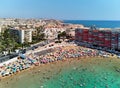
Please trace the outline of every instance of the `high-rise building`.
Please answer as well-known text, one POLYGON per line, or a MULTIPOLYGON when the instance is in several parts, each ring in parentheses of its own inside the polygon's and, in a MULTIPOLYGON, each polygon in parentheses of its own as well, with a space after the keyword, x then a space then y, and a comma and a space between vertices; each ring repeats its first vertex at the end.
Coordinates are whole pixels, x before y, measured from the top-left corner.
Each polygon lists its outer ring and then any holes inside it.
POLYGON ((17 42, 21 43, 28 42, 32 42, 32 29, 18 29, 12 28, 11 30, 10 28, 10 32, 13 36, 14 34, 14 38, 15 37, 17 42))

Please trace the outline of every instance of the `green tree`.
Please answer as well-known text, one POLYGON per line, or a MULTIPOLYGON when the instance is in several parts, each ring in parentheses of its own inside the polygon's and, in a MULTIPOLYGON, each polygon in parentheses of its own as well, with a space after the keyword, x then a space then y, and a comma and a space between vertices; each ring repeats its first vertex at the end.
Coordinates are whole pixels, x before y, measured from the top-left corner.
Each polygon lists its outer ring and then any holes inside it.
POLYGON ((5 50, 6 47, 3 45, 3 41, 0 37, 0 53, 4 52, 2 51, 5 50))
POLYGON ((15 46, 15 40, 12 35, 12 33, 11 35, 9 29, 7 29, 2 33, 1 38, 2 43, 1 41, 2 49, 3 50, 10 52, 9 53, 10 55, 11 50, 12 52, 15 46))
POLYGON ((24 40, 23 46, 24 44, 25 47, 29 47, 30 45, 30 44, 27 39, 26 37, 24 40))
POLYGON ((66 32, 64 31, 60 34, 63 38, 63 42, 64 41, 66 36, 66 32))
POLYGON ((39 26, 41 27, 36 27, 36 29, 37 33, 35 37, 37 40, 38 41, 43 40, 45 38, 45 34, 43 33, 44 31, 44 26, 39 26))
POLYGON ((66 32, 65 31, 61 32, 59 30, 58 35, 58 40, 60 41, 61 36, 62 37, 64 42, 66 36, 66 32))

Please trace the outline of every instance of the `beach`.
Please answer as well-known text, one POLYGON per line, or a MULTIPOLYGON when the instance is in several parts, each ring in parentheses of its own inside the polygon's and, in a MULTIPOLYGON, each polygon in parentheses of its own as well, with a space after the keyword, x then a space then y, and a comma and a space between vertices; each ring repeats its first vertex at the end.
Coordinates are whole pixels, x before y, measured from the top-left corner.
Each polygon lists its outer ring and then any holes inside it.
POLYGON ((1 69, 0 88, 82 88, 114 88, 112 87, 117 88, 119 87, 120 79, 120 70, 119 65, 120 67, 120 61, 116 56, 106 52, 79 46, 77 46, 73 44, 64 44, 64 43, 60 46, 56 44, 51 47, 47 46, 43 51, 42 47, 39 48, 33 51, 35 53, 30 53, 18 58, 17 60, 10 63, 2 66, 1 69), (40 52, 35 52, 38 50, 40 52))
MULTIPOLYGON (((42 65, 31 68, 21 72, 15 75, 7 77, 1 80, 0 84, 0 88, 61 88, 60 85, 63 86, 64 86, 64 82, 63 85, 59 83, 60 82, 59 75, 61 78, 61 80, 66 81, 74 80, 75 78, 73 74, 73 79, 71 74, 71 79, 67 73, 72 70, 75 70, 71 73, 74 73, 78 71, 76 70, 81 70, 84 72, 80 74, 81 78, 85 76, 87 74, 83 73, 88 70, 86 69, 90 69, 87 71, 94 77, 89 77, 92 79, 96 78, 90 73, 90 71, 94 73, 93 74, 97 75, 97 74, 101 76, 99 79, 103 80, 104 82, 101 82, 101 84, 102 88, 107 88, 104 86, 107 85, 112 87, 106 87, 109 88, 113 88, 114 85, 114 88, 118 88, 118 84, 119 84, 120 80, 119 81, 120 76, 119 72, 116 71, 114 67, 119 68, 120 64, 120 60, 115 58, 100 58, 96 57, 92 58, 84 58, 68 59, 64 61, 60 61, 46 64, 42 64, 42 65), (62 75, 63 73, 67 75, 68 76, 66 80, 66 77, 65 79, 61 77, 61 73, 62 75), (110 75, 114 77, 110 79, 106 77, 110 76, 110 75), (114 83, 112 84, 111 85, 110 81, 111 83, 113 78, 114 83), (105 85, 102 85, 105 81, 106 82, 105 85), (60 87, 56 87, 57 84, 60 87), (101 72, 100 74, 97 72, 101 72), (94 72, 95 70, 95 74, 94 72), (119 83, 117 84, 115 83, 119 83)), ((87 81, 86 83, 84 83, 85 81, 83 83, 79 81, 80 85, 79 83, 79 87, 75 87, 76 88, 81 88, 80 86, 85 86, 82 84, 86 84, 86 88, 89 88, 91 85, 87 86, 88 85, 87 81)), ((101 88, 99 85, 94 85, 90 88, 101 88), (93 87, 95 86, 99 86, 97 87, 93 87)), ((70 85, 66 84, 69 86, 71 85, 69 88, 74 88, 74 86, 78 84, 72 85, 71 83, 70 85)), ((98 79, 97 81, 100 83, 98 79)), ((63 88, 67 88, 67 86, 63 88)), ((88 77, 87 79, 90 80, 88 77)), ((84 80, 85 80, 85 78, 83 78, 84 80)), ((91 80, 90 84, 92 82, 91 80)), ((92 83, 95 84, 95 83, 96 82, 92 83)), ((77 83, 77 80, 76 81, 77 83)))
POLYGON ((33 51, 32 53, 26 54, 20 54, 19 57, 15 58, 17 60, 10 61, 12 62, 7 61, 7 63, 2 65, 1 67, 0 65, 0 77, 3 77, 12 75, 32 67, 33 66, 37 66, 41 64, 44 64, 53 62, 57 61, 62 60, 73 58, 76 58, 81 57, 79 58, 88 57, 93 57, 98 56, 107 57, 111 55, 112 54, 107 53, 107 52, 95 50, 88 48, 77 46, 73 44, 69 44, 65 45, 61 44, 61 46, 57 46, 57 44, 51 47, 51 46, 43 50, 42 50, 38 48, 39 52, 35 52, 33 51))

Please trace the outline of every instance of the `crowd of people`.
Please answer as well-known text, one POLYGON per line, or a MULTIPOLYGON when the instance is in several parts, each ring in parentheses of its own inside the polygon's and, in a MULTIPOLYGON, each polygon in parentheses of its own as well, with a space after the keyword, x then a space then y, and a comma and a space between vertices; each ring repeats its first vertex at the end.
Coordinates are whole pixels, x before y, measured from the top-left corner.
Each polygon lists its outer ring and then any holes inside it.
POLYGON ((26 69, 30 68, 32 66, 37 66, 41 64, 44 64, 56 61, 68 59, 73 58, 89 57, 101 56, 105 57, 109 55, 109 53, 102 51, 95 50, 88 48, 77 46, 59 46, 61 47, 56 47, 52 48, 52 51, 48 50, 48 53, 47 50, 43 53, 45 54, 37 53, 34 54, 30 53, 29 55, 25 55, 19 56, 17 60, 6 65, 5 63, 4 65, 0 67, 0 76, 2 77, 11 75, 26 69))

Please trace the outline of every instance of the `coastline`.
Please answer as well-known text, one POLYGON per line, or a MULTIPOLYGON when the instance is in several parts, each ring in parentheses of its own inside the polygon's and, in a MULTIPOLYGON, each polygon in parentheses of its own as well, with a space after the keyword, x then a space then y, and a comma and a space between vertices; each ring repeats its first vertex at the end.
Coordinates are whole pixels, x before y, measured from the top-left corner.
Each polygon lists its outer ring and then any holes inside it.
MULTIPOLYGON (((35 66, 29 69, 23 71, 12 76, 4 77, 5 78, 1 79, 1 82, 0 88, 8 88, 8 86, 10 86, 9 88, 19 88, 21 87, 17 85, 21 85, 17 83, 20 82, 18 83, 23 83, 22 79, 23 80, 27 83, 30 83, 26 81, 29 79, 30 82, 33 82, 35 79, 38 80, 40 79, 41 83, 44 83, 45 79, 48 80, 55 76, 56 75, 60 75, 58 74, 62 71, 67 71, 67 70, 72 68, 74 69, 78 64, 82 66, 88 67, 92 65, 93 66, 95 65, 96 66, 98 65, 103 66, 101 65, 109 67, 108 65, 110 65, 109 63, 118 65, 119 64, 120 64, 118 61, 119 61, 119 59, 113 58, 105 58, 97 57, 93 57, 89 58, 87 57, 85 58, 78 58, 80 59, 76 58, 66 59, 67 60, 53 62, 51 63, 43 64, 39 66, 35 66), (12 87, 13 83, 15 83, 14 86, 13 85, 12 87), (5 85, 6 86, 2 87, 1 86, 5 85), (19 82, 14 82, 17 81, 19 82), (36 77, 37 75, 37 79, 36 77)), ((37 80, 35 84, 37 85, 37 80)))
MULTIPOLYGON (((111 69, 110 63, 116 66, 117 68, 117 64, 120 64, 120 62, 115 55, 113 56, 109 53, 102 51, 101 53, 96 50, 79 46, 77 46, 73 44, 68 44, 68 45, 63 44, 63 46, 59 47, 56 45, 55 44, 54 49, 56 51, 49 53, 45 53, 47 54, 39 56, 39 53, 37 57, 36 56, 37 55, 28 55, 29 58, 33 58, 33 61, 35 56, 35 58, 38 62, 39 61, 39 64, 35 66, 35 64, 32 64, 29 68, 25 69, 22 70, 8 76, 5 76, 1 78, 0 79, 1 85, 0 83, 0 88, 33 88, 37 86, 38 88, 44 84, 46 85, 46 82, 54 78, 55 77, 60 75, 60 74, 65 72, 66 74, 66 71, 69 71, 69 69, 78 69, 77 65, 78 66, 80 66, 79 68, 84 70, 85 69, 91 69, 91 71, 93 70, 89 67, 95 68, 95 67, 99 68, 99 64, 103 69, 105 67, 109 69, 111 69), (109 55, 109 57, 104 57, 104 55, 109 55), (37 60, 36 58, 38 57, 39 57, 39 60, 37 60), (24 87, 22 86, 25 85, 24 87), (30 85, 31 87, 28 86, 30 85), (61 56, 61 60, 60 58, 61 56), (20 85, 21 84, 23 85, 20 85)), ((25 60, 20 59, 20 62, 24 63, 28 62, 26 58, 25 60)), ((54 47, 49 47, 45 49, 49 50, 48 49, 48 48, 52 48, 54 47)), ((43 51, 41 50, 43 49, 39 48, 37 49, 43 51)), ((19 58, 18 61, 16 62, 19 62, 19 58)), ((54 88, 52 87, 51 87, 49 88, 54 88)))
MULTIPOLYGON (((55 49, 55 52, 52 52, 45 55, 39 55, 39 52, 37 56, 35 55, 34 56, 35 52, 36 50, 32 52, 33 53, 34 53, 27 56, 28 55, 24 56, 28 58, 24 59, 20 59, 16 58, 9 61, 8 62, 10 63, 8 63, 2 67, 1 71, 1 75, 2 77, 6 76, 10 76, 15 74, 19 72, 21 72, 21 70, 25 70, 30 68, 36 66, 43 64, 52 63, 60 60, 64 61, 62 60, 66 60, 70 58, 70 59, 73 58, 89 58, 99 56, 99 54, 103 54, 102 57, 106 57, 107 59, 108 55, 110 56, 108 57, 112 56, 108 53, 104 52, 101 53, 96 50, 90 49, 91 48, 80 47, 79 45, 79 47, 73 44, 69 44, 63 45, 64 44, 60 45, 62 46, 56 45, 52 47, 45 48, 44 50, 53 49, 55 49), (106 56, 107 54, 107 57, 106 56)), ((43 51, 43 49, 40 48, 42 47, 38 48, 37 50, 42 51, 43 51)))
MULTIPOLYGON (((72 58, 68 58, 70 59, 65 58, 62 60, 60 60, 48 63, 44 64, 40 64, 36 66, 34 65, 33 65, 29 68, 15 73, 9 76, 5 76, 0 78, 0 80, 4 80, 5 78, 5 80, 15 76, 18 75, 18 76, 29 71, 32 73, 31 71, 37 69, 41 68, 39 67, 44 68, 44 65, 46 69, 46 67, 49 68, 49 65, 54 65, 55 63, 55 65, 59 64, 57 65, 64 64, 65 61, 65 65, 67 62, 67 64, 72 62, 73 61, 81 61, 79 60, 83 61, 84 58, 86 62, 88 58, 89 59, 97 59, 95 58, 100 59, 101 59, 101 58, 102 57, 96 56, 94 57, 84 57, 72 58)), ((102 58, 103 59, 104 59, 106 58, 102 58)), ((112 59, 113 59, 113 58, 112 57, 112 59)))
POLYGON ((120 28, 119 23, 120 25, 120 20, 63 20, 64 23, 79 24, 84 25, 84 26, 89 27, 93 25, 96 25, 96 27, 101 28, 120 28))
POLYGON ((70 59, 65 58, 62 60, 60 60, 48 63, 44 64, 39 64, 38 66, 34 66, 34 65, 29 68, 18 72, 9 76, 7 76, 1 77, 1 80, 4 80, 5 78, 5 80, 15 76, 18 75, 20 75, 29 71, 36 70, 34 69, 38 69, 41 68, 39 67, 44 68, 45 65, 45 69, 46 67, 49 68, 49 65, 61 65, 65 63, 65 64, 68 63, 66 64, 70 63, 69 64, 73 61, 79 61, 83 62, 84 60, 85 63, 90 61, 89 60, 93 59, 94 60, 103 60, 104 59, 109 60, 107 59, 112 60, 120 61, 119 60, 118 58, 117 60, 117 58, 113 56, 108 58, 97 56, 92 57, 94 56, 90 57, 84 57, 72 58, 68 58, 70 59))

